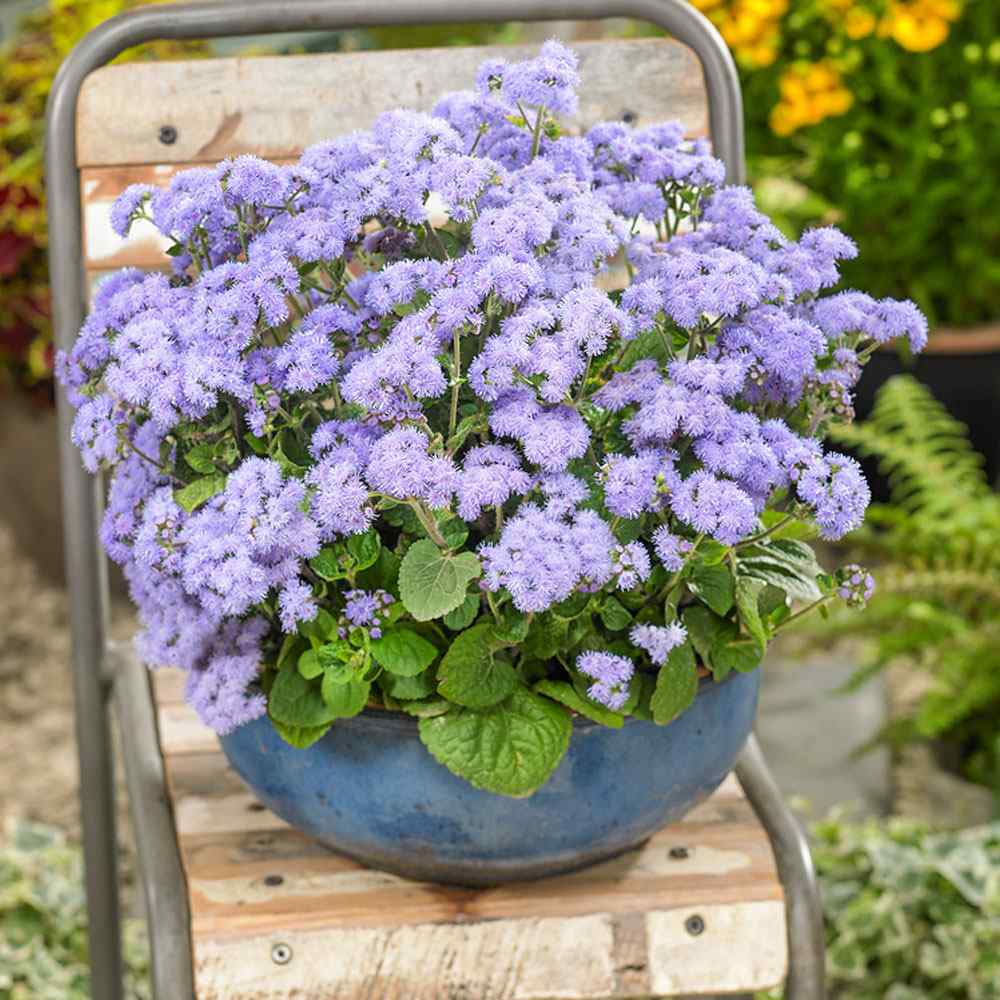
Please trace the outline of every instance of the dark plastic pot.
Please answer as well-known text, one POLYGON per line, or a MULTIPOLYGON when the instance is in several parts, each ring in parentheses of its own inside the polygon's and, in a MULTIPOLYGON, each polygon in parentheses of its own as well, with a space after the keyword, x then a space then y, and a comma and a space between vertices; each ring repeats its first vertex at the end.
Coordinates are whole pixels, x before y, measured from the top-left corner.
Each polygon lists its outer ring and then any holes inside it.
POLYGON ((220 739, 231 764, 264 804, 286 821, 330 847, 368 865, 422 880, 477 886, 534 878, 572 870, 636 847, 665 824, 677 820, 714 791, 729 772, 752 729, 760 684, 759 671, 731 675, 723 683, 703 682, 693 705, 668 727, 631 719, 619 731, 576 719, 568 753, 548 782, 530 798, 512 799, 475 789, 436 762, 419 741, 416 720, 401 714, 373 711, 336 723, 322 739, 304 751, 282 742, 267 719, 260 719, 220 739))

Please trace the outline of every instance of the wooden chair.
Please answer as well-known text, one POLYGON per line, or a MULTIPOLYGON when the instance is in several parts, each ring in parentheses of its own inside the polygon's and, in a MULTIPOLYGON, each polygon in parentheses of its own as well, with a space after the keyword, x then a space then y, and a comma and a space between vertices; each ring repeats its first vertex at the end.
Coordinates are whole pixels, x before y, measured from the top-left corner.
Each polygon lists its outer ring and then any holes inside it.
MULTIPOLYGON (((736 772, 709 802, 626 857, 562 878, 484 891, 444 889, 364 869, 316 846, 256 803, 227 767, 214 739, 180 701, 177 677, 159 674, 153 695, 145 668, 106 640, 106 567, 95 535, 101 488, 86 475, 69 440, 71 410, 60 394, 61 458, 74 650, 74 674, 94 997, 122 998, 109 706, 115 703, 152 945, 154 991, 158 1000, 298 998, 302 1000, 539 1000, 728 994, 771 986, 787 974, 790 1000, 823 999, 823 923, 808 848, 751 739, 736 772)), ((694 136, 709 133, 734 182, 743 178, 742 114, 738 82, 729 52, 709 23, 682 0, 424 0, 240 0, 145 8, 102 24, 73 51, 59 73, 50 98, 46 153, 55 322, 58 346, 69 348, 83 318, 88 287, 105 271, 124 265, 162 267, 162 246, 142 231, 124 242, 113 235, 106 219, 111 201, 130 182, 166 183, 177 169, 247 151, 278 160, 293 158, 308 144, 369 124, 379 110, 394 106, 429 108, 442 92, 466 85, 485 50, 404 51, 105 66, 129 46, 150 40, 468 20, 637 17, 660 24, 676 39, 580 43, 585 85, 578 124, 619 117, 642 123, 680 117, 694 136)))

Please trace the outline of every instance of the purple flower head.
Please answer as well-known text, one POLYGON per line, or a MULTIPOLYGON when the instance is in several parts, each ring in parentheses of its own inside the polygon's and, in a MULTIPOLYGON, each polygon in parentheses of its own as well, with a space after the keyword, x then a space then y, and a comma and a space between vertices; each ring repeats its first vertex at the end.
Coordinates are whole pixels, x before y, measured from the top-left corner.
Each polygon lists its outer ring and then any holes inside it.
POLYGON ((576 662, 577 669, 583 674, 593 679, 594 683, 588 689, 588 697, 615 711, 621 710, 627 702, 629 694, 629 684, 634 673, 634 662, 627 657, 598 651, 588 651, 579 655, 576 662))
POLYGON ((398 499, 420 499, 434 508, 448 507, 456 486, 458 475, 453 463, 446 456, 432 456, 428 454, 428 440, 425 434, 413 428, 402 427, 388 432, 373 445, 365 476, 372 489, 398 499))
POLYGON ((677 622, 665 627, 641 624, 634 625, 630 632, 630 640, 636 646, 646 651, 654 664, 661 666, 666 663, 669 653, 675 648, 681 645, 686 641, 687 635, 685 627, 677 622))
POLYGON ((380 589, 371 592, 359 589, 353 589, 344 593, 345 604, 342 617, 345 626, 365 628, 371 638, 376 639, 381 637, 388 607, 395 600, 390 593, 380 589))
POLYGON ((698 471, 679 483, 670 502, 675 515, 700 533, 710 535, 724 545, 732 545, 753 532, 757 521, 757 514, 751 497, 733 482, 718 478, 706 471, 698 471))
POLYGON ((653 544, 655 553, 665 569, 674 572, 680 571, 684 565, 685 558, 690 551, 692 547, 690 542, 672 533, 667 525, 662 525, 653 532, 653 544))
POLYGON ((300 621, 312 621, 318 613, 318 607, 314 599, 311 587, 300 580, 295 580, 286 583, 280 592, 279 597, 280 618, 283 630, 288 633, 295 632, 300 621))
POLYGON ((829 540, 836 540, 860 526, 871 497, 870 491, 859 465, 853 458, 836 453, 829 453, 822 457, 815 457, 805 467, 796 481, 796 491, 800 499, 811 508, 822 537, 829 540))
POLYGON ((531 487, 532 479, 521 467, 520 459, 513 449, 500 445, 481 445, 469 450, 465 457, 462 471, 458 474, 456 490, 459 516, 468 521, 474 521, 485 508, 503 505, 510 497, 524 495, 531 487))
POLYGON ((875 581, 873 576, 863 567, 857 564, 847 564, 838 570, 836 575, 837 585, 837 594, 849 607, 859 609, 864 608, 871 599, 875 590, 875 581))
POLYGON ((126 237, 137 216, 158 189, 150 185, 144 184, 132 184, 125 189, 114 202, 110 214, 110 224, 113 231, 121 237, 126 237))
POLYGON ((617 588, 622 591, 632 589, 647 579, 651 571, 651 564, 648 552, 644 545, 637 541, 615 547, 612 556, 617 576, 617 588))

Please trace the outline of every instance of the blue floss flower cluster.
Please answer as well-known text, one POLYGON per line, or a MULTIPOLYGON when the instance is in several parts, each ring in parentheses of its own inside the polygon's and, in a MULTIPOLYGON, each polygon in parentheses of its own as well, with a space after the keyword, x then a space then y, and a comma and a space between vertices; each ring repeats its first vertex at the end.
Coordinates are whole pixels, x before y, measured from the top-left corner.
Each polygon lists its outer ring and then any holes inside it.
MULTIPOLYGON (((325 608, 346 628, 362 628, 377 639, 391 596, 344 582, 326 585, 308 566, 322 548, 375 529, 385 546, 403 551, 413 532, 382 514, 408 505, 425 526, 458 517, 482 565, 481 590, 525 613, 540 613, 578 593, 638 592, 657 571, 680 573, 702 537, 731 547, 761 531, 761 514, 779 496, 833 540, 859 525, 870 496, 857 463, 822 447, 824 423, 852 413, 852 390, 868 351, 898 337, 921 349, 927 325, 912 303, 873 299, 857 291, 828 294, 855 245, 833 228, 789 240, 756 208, 749 189, 723 187, 725 171, 703 139, 689 140, 676 122, 635 129, 617 121, 570 131, 555 116, 578 113, 576 56, 554 40, 526 62, 488 61, 470 90, 443 96, 431 113, 388 111, 370 129, 313 146, 287 167, 244 156, 177 174, 166 187, 135 186, 122 193, 111 215, 117 233, 150 224, 171 241, 172 275, 125 269, 102 283, 72 351, 58 358, 58 375, 77 411, 72 435, 88 469, 113 468, 102 537, 109 554, 123 566, 144 625, 139 642, 145 660, 189 670, 188 696, 205 721, 222 733, 265 712, 265 699, 255 680, 282 640, 325 608)), ((620 708, 634 667, 628 657, 587 651, 576 664, 593 681, 592 698, 620 708)), ((684 637, 678 624, 633 627, 630 642, 659 666, 684 637)), ((843 578, 852 602, 869 590, 864 574, 843 578)))

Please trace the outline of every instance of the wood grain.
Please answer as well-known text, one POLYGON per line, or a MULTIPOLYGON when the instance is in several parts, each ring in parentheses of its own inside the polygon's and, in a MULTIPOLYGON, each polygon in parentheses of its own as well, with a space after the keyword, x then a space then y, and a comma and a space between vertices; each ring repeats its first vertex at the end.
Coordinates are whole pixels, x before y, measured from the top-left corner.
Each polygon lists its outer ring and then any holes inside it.
POLYGON ((476 890, 421 883, 364 867, 319 845, 262 807, 229 766, 216 741, 182 701, 183 676, 175 670, 157 670, 153 674, 166 771, 189 893, 199 1000, 385 1000, 556 1000, 618 1000, 760 989, 781 981, 787 965, 783 896, 768 840, 735 778, 731 775, 713 796, 635 851, 576 873, 534 882, 476 890), (290 948, 292 959, 283 966, 271 958, 274 945, 290 948), (705 931, 692 936, 685 921, 698 915, 705 931))
MULTIPOLYGON (((250 152, 270 159, 294 157, 308 144, 370 126, 378 113, 396 106, 428 111, 445 92, 473 88, 476 70, 485 57, 497 55, 516 60, 535 55, 537 45, 523 45, 199 60, 190 62, 131 63, 100 68, 85 80, 77 109, 77 159, 79 167, 216 162, 225 157, 250 152), (176 141, 168 146, 159 140, 159 129, 170 124, 178 131, 176 141)), ((663 38, 576 42, 583 82, 579 112, 569 124, 583 126, 629 114, 631 120, 644 125, 669 118, 682 121, 694 135, 707 133, 707 107, 702 74, 695 55, 683 45, 663 38)))

